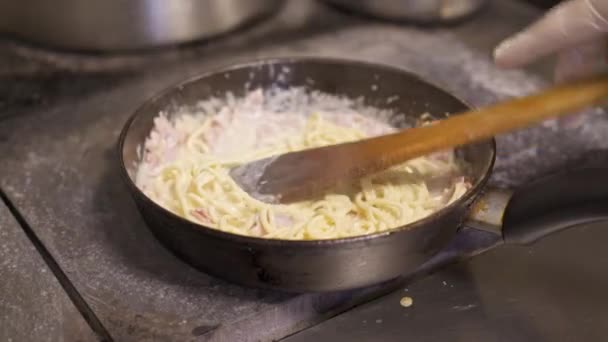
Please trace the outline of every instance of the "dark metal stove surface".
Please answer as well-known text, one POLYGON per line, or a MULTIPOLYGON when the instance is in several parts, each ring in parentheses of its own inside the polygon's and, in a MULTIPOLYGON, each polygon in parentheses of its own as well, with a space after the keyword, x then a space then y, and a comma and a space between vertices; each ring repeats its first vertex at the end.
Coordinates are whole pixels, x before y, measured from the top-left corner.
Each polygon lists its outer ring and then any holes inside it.
MULTIPOLYGON (((276 17, 244 34, 174 49, 122 56, 83 56, 67 53, 53 53, 7 41, 0 42, 0 153, 2 160, 0 189, 24 228, 39 240, 65 277, 60 280, 80 311, 86 315, 95 334, 121 341, 169 340, 262 341, 282 338, 321 322, 349 308, 395 289, 396 283, 345 293, 292 295, 241 288, 197 272, 171 255, 152 237, 137 214, 119 177, 114 149, 118 133, 127 117, 144 99, 172 83, 219 65, 264 56, 289 55, 318 55, 356 58, 402 66, 454 92, 469 103, 479 105, 532 91, 546 83, 534 72, 496 70, 489 60, 490 50, 498 41, 535 18, 537 13, 525 4, 498 0, 477 18, 460 26, 442 29, 419 29, 374 22, 337 13, 313 1, 293 0, 276 17)), ((321 324, 289 339, 362 340, 443 340, 597 340, 607 314, 607 297, 598 289, 605 288, 607 251, 601 246, 608 233, 603 227, 591 227, 562 234, 530 249, 503 248, 409 285, 415 307, 406 310, 398 306, 401 291, 321 324), (381 329, 385 321, 394 323, 391 329, 381 329), (395 335, 375 335, 388 330, 395 335)), ((593 111, 585 113, 578 125, 547 124, 499 139, 499 158, 492 183, 514 187, 591 150, 608 148, 608 121, 603 114, 593 111)), ((30 332, 30 340, 55 340, 28 330, 23 318, 10 313, 0 316, 0 325, 30 332)), ((1 287, 2 305, 25 307, 24 301, 9 287, 1 287)), ((0 260, 8 260, 14 251, 2 248, 0 260)), ((66 341, 75 339, 70 330, 61 330, 66 341)), ((22 272, 37 274, 37 268, 25 265, 22 272)), ((57 302, 65 301, 65 294, 54 290, 57 302)), ((48 324, 69 324, 61 320, 53 320, 47 315, 48 324)), ((88 340, 93 337, 82 332, 78 339, 88 340)))
POLYGON ((607 223, 575 228, 530 247, 504 246, 464 262, 453 265, 431 275, 417 280, 384 297, 365 304, 284 340, 285 342, 324 341, 506 341, 528 342, 537 341, 605 341, 608 333, 608 300, 606 296, 608 257, 604 243, 608 237, 607 223), (401 307, 400 299, 407 296, 413 299, 412 307, 401 307))

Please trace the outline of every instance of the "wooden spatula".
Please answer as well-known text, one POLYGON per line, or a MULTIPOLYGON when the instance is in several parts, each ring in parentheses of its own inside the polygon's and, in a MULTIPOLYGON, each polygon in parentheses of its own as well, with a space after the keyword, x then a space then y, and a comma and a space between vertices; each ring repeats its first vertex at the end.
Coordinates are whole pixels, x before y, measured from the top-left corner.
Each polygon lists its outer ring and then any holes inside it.
POLYGON ((230 173, 233 179, 247 192, 254 197, 269 203, 286 203, 309 198, 340 181, 354 180, 363 176, 378 172, 411 159, 471 143, 482 141, 499 134, 515 130, 594 105, 608 99, 608 74, 593 78, 560 85, 531 96, 510 100, 499 104, 453 116, 430 125, 401 131, 396 133, 353 142, 294 152, 252 162, 233 169, 230 173))

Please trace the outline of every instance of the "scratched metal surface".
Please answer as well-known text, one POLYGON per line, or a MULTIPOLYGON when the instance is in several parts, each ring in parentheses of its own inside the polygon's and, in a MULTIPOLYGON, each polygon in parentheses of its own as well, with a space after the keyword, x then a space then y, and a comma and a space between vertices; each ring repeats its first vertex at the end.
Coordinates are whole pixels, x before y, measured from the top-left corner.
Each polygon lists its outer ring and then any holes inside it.
POLYGON ((351 311, 288 338, 283 342, 324 341, 386 341, 434 341, 536 342, 605 341, 608 321, 608 297, 604 294, 608 279, 605 271, 608 266, 608 253, 603 245, 608 236, 608 223, 600 223, 574 229, 546 239, 530 247, 504 246, 472 259, 445 269, 375 301, 367 303, 351 311), (401 307, 400 299, 407 296, 413 299, 412 307, 401 307))
POLYGON ((66 294, 60 284, 12 215, 4 204, 0 204, 0 341, 93 341, 97 340, 95 335, 66 294))
MULTIPOLYGON (((241 288, 195 271, 172 256, 154 240, 137 214, 119 177, 114 149, 119 130, 128 116, 140 102, 166 86, 215 66, 262 56, 293 55, 316 55, 346 57, 391 64, 408 69, 444 87, 474 105, 481 105, 502 98, 532 91, 543 85, 542 79, 522 71, 501 71, 492 66, 489 57, 491 47, 500 39, 534 18, 537 12, 515 2, 497 2, 473 21, 459 27, 428 30, 379 23, 338 14, 313 1, 292 1, 276 18, 239 37, 145 55, 133 55, 118 57, 80 56, 64 53, 41 52, 34 48, 3 42, 8 59, 17 65, 3 70, 5 82, 0 82, 0 105, 4 105, 0 123, 0 155, 4 157, 0 184, 110 333, 117 340, 199 339, 252 341, 279 338, 324 319, 382 290, 378 288, 364 292, 295 296, 241 288)), ((557 168, 566 160, 585 150, 603 148, 607 142, 600 137, 608 131, 608 124, 602 115, 591 112, 576 126, 546 125, 499 139, 499 159, 493 182, 498 185, 515 186, 543 172, 557 168)))

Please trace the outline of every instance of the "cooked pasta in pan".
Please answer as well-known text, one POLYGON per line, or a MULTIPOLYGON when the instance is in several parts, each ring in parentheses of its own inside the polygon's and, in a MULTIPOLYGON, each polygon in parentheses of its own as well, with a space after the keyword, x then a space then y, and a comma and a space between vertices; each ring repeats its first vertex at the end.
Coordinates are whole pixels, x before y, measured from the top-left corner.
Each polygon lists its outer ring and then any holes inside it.
POLYGON ((462 196, 470 186, 463 176, 462 163, 457 161, 452 150, 412 160, 380 173, 364 178, 354 184, 341 184, 316 199, 286 205, 267 204, 254 199, 236 185, 228 173, 231 168, 255 160, 294 151, 362 139, 368 137, 394 132, 395 128, 388 123, 391 112, 366 106, 360 101, 297 88, 285 90, 255 90, 240 99, 230 96, 203 101, 194 107, 183 108, 170 116, 163 112, 156 118, 154 127, 142 149, 141 161, 137 168, 136 184, 155 202, 178 215, 205 226, 236 234, 274 239, 313 240, 357 236, 393 229, 424 218, 462 196))

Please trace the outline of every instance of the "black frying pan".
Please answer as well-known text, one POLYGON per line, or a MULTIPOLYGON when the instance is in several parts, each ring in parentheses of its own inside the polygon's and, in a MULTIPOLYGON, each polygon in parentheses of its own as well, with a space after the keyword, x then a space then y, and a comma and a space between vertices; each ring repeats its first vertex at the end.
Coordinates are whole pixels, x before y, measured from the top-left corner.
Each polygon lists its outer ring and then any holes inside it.
POLYGON ((457 154, 471 165, 468 176, 474 186, 459 200, 422 220, 390 231, 359 237, 317 241, 272 240, 234 235, 202 226, 179 217, 164 209, 145 196, 135 185, 133 167, 139 161, 137 151, 153 127, 153 119, 161 111, 171 112, 177 107, 194 105, 202 99, 231 92, 242 96, 249 88, 303 86, 329 93, 354 97, 364 96, 367 104, 383 108, 390 108, 406 116, 407 121, 414 122, 421 113, 428 112, 437 117, 467 109, 467 105, 453 96, 411 74, 395 68, 352 61, 320 58, 287 58, 254 62, 206 74, 171 88, 142 105, 125 125, 119 140, 120 165, 131 193, 144 219, 158 239, 179 257, 205 272, 239 284, 298 292, 342 290, 367 286, 396 278, 417 268, 446 246, 465 221, 469 227, 486 230, 508 241, 525 242, 578 222, 608 218, 608 202, 597 202, 608 200, 608 181, 590 182, 591 176, 595 180, 608 177, 608 169, 598 168, 584 169, 542 180, 515 194, 490 190, 478 199, 490 174, 495 159, 495 144, 493 140, 458 149, 457 154), (563 216, 564 209, 577 207, 571 216, 563 216), (559 220, 550 218, 555 211, 560 211, 559 220), (285 66, 290 71, 278 77, 285 66), (396 95, 398 99, 392 102, 386 100, 396 95))

